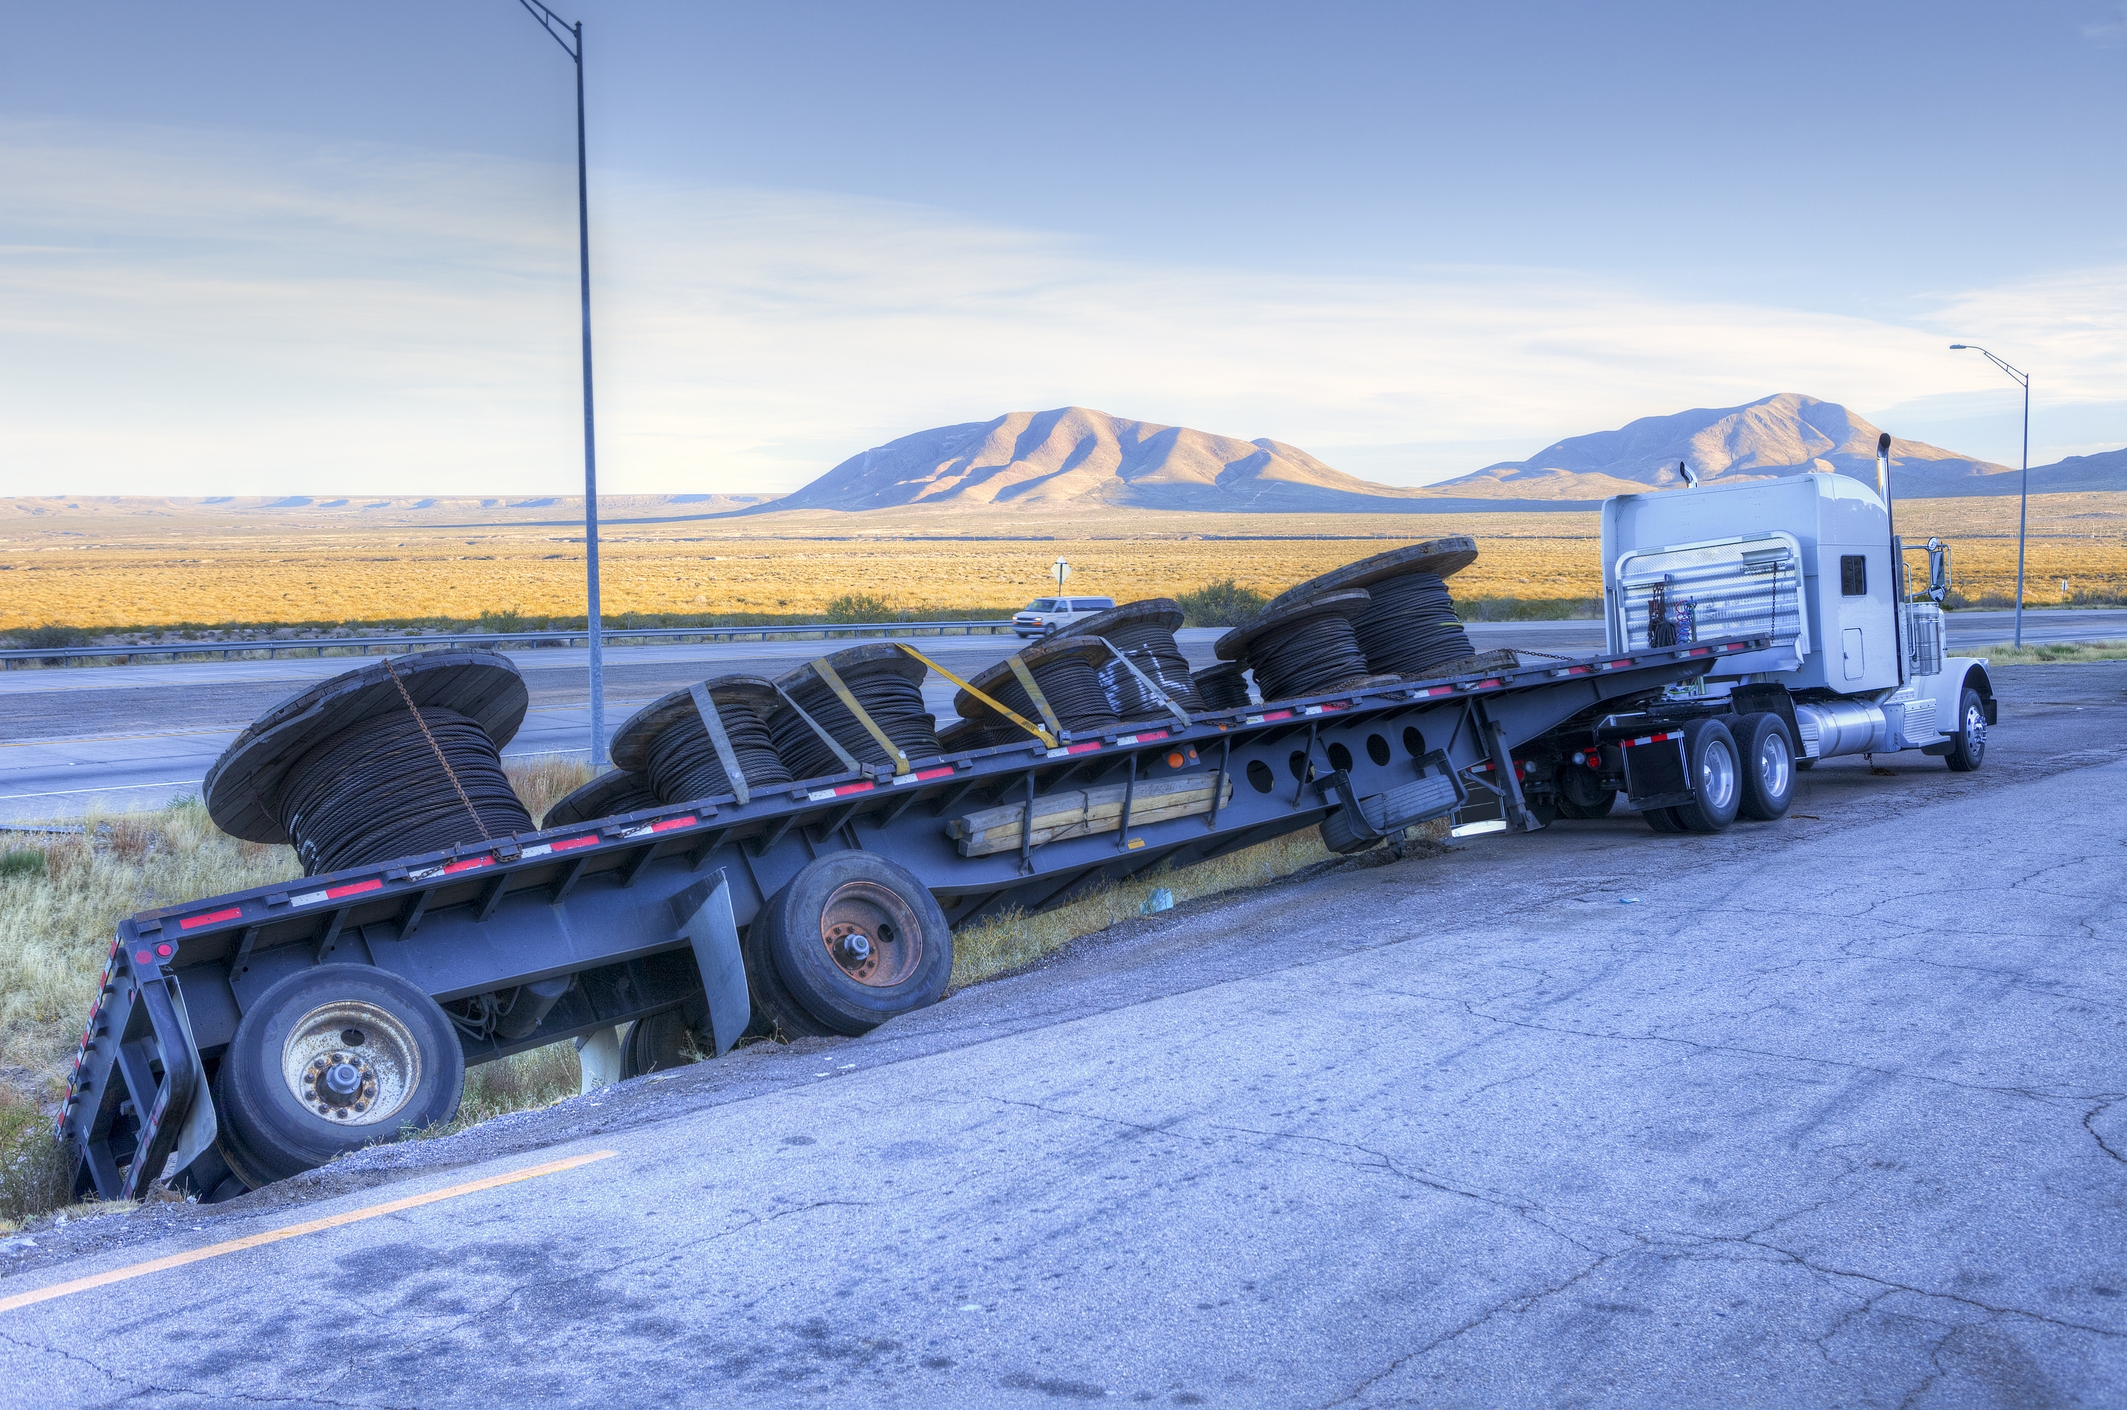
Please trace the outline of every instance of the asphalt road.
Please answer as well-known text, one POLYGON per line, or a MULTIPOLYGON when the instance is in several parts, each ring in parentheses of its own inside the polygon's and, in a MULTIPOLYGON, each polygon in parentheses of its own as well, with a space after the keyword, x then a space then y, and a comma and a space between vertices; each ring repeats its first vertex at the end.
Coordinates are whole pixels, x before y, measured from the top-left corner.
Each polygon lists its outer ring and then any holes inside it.
POLYGON ((1986 768, 1954 776, 1934 760, 1833 761, 1803 775, 1793 817, 1712 837, 1659 837, 1624 815, 1373 867, 1356 858, 1294 881, 1119 926, 1026 973, 966 991, 860 1039, 758 1047, 434 1141, 377 1149, 215 1210, 173 1204, 76 1223, 0 1257, 0 1297, 581 1155, 607 1158, 0 1313, 0 1407, 794 1405, 1019 1407, 1074 1403, 1239 1406, 2116 1406, 2127 1372, 2127 983, 2122 863, 2127 837, 2127 665, 2007 668, 1986 768))
MULTIPOLYGON (((91 809, 159 808, 176 795, 198 792, 205 772, 244 725, 293 692, 359 664, 346 658, 182 663, 0 673, 0 823, 76 817, 91 809)), ((797 642, 615 648, 607 653, 608 728, 660 695, 710 675, 738 671, 778 672, 819 655, 828 642, 797 642)), ((531 688, 532 710, 506 755, 588 754, 587 656, 581 649, 512 652, 531 688)), ((1600 622, 1472 623, 1469 632, 1477 648, 1514 647, 1527 651, 1582 655, 1603 649, 1600 622)), ((2026 641, 2088 640, 2127 637, 2127 611, 2075 610, 2026 613, 2026 641)), ((963 677, 999 659, 1017 643, 1010 637, 925 637, 919 647, 963 677)), ((2012 613, 1968 612, 1950 615, 1951 648, 1973 650, 2008 639, 2012 613)), ((1209 665, 1218 629, 1200 629, 1180 634, 1193 665, 1209 665)), ((954 686, 933 675, 925 688, 932 710, 951 719, 954 686)))

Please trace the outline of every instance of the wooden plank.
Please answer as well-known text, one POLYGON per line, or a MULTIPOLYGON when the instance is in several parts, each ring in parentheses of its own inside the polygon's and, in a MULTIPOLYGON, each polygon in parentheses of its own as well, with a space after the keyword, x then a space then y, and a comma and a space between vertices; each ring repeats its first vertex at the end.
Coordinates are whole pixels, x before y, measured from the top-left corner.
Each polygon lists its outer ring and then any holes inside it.
MULTIPOLYGON (((1119 830, 1127 799, 1133 826, 1211 812, 1215 774, 1197 775, 1140 782, 1132 796, 1127 784, 1045 795, 1034 800, 1030 842, 1037 846, 1051 841, 1119 830)), ((1021 846, 1026 819, 1024 803, 992 808, 949 821, 948 828, 962 856, 980 856, 1021 846)), ((1225 777, 1222 804, 1232 798, 1232 778, 1225 777)))

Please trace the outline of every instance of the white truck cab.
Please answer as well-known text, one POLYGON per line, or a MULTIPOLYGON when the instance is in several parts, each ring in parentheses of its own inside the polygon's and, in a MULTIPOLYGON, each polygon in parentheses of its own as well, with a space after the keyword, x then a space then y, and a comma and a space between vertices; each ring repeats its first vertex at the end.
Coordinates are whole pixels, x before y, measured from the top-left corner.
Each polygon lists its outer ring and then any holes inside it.
POLYGON ((1608 647, 1614 654, 1719 637, 1764 636, 1767 648, 1726 658, 1705 678, 1704 695, 1731 698, 1735 712, 1772 709, 1788 722, 1797 761, 1804 767, 1824 756, 1919 749, 1951 757, 1953 767, 1976 767, 1996 707, 1985 659, 1945 656, 1941 599, 1949 587, 1948 548, 1931 540, 1927 590, 1914 593, 1886 499, 1862 480, 1836 473, 1805 473, 1781 478, 1613 497, 1602 508, 1602 531, 1608 647))

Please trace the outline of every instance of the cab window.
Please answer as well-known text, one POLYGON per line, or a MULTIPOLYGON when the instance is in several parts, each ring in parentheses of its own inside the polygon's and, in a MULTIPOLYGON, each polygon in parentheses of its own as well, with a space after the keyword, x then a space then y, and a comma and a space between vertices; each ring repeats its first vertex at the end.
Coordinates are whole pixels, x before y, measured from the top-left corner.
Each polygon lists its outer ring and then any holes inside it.
POLYGON ((1056 599, 1042 598, 1032 601, 1025 610, 1033 612, 1046 612, 1056 610, 1056 599))

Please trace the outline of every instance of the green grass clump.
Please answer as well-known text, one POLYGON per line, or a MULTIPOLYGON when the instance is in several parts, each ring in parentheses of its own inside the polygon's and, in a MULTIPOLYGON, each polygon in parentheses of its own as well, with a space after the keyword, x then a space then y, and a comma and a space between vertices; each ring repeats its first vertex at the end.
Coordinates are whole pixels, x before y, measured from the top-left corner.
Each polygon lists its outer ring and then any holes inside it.
POLYGON ((2110 640, 2095 642, 2030 644, 2019 649, 2007 643, 1979 649, 1971 654, 1986 658, 1992 665, 2016 665, 2101 662, 2127 659, 2127 640, 2110 640))
POLYGON ((1195 627, 1229 627, 1241 625, 1258 615, 1270 599, 1249 588, 1240 586, 1230 578, 1177 596, 1176 600, 1185 613, 1185 625, 1195 627))

